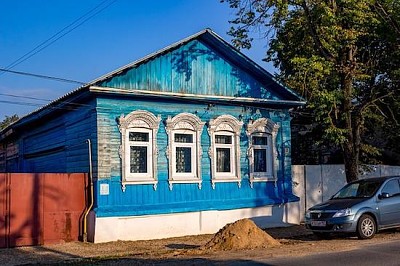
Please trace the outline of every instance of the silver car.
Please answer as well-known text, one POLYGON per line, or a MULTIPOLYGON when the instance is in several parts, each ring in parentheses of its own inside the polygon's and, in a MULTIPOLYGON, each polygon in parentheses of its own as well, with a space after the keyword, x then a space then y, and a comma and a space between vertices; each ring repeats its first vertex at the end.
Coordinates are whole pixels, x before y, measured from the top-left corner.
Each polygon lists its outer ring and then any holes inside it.
POLYGON ((392 177, 385 177, 364 179, 353 182, 346 185, 329 200, 312 207, 306 212, 305 219, 306 227, 312 230, 318 236, 325 237, 332 233, 356 233, 360 239, 368 239, 373 237, 379 230, 397 227, 400 227, 400 176, 394 176, 392 177))

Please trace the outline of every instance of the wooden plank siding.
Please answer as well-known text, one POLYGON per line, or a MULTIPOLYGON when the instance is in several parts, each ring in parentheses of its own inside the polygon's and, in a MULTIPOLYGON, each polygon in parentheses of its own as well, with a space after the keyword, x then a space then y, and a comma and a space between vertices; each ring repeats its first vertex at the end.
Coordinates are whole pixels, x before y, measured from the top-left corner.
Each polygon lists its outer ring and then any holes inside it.
POLYGON ((240 69, 240 67, 235 65, 227 58, 220 53, 214 50, 207 44, 199 40, 194 40, 176 49, 158 56, 146 62, 103 81, 98 84, 99 86, 117 88, 155 91, 206 95, 217 96, 248 97, 270 99, 279 99, 278 94, 263 85, 248 73, 240 69))
POLYGON ((6 172, 13 172, 70 173, 89 172, 88 146, 86 140, 89 138, 93 139, 96 135, 96 121, 94 100, 92 104, 84 104, 80 107, 69 111, 64 111, 56 116, 49 117, 43 121, 21 131, 20 137, 13 142, 7 144, 8 149, 17 149, 15 158, 10 154, 6 155, 7 159, 6 172))
POLYGON ((282 122, 279 112, 268 110, 259 110, 260 114, 256 114, 255 108, 250 113, 248 109, 238 106, 218 105, 208 109, 205 103, 191 103, 175 101, 159 101, 140 99, 129 99, 117 97, 97 98, 98 111, 98 151, 99 161, 97 190, 101 184, 108 184, 110 189, 109 195, 98 195, 96 215, 100 217, 104 216, 139 215, 206 210, 221 209, 229 209, 260 206, 288 201, 287 195, 291 195, 291 173, 286 173, 290 168, 290 160, 285 161, 285 174, 290 175, 283 180, 282 173, 282 168, 278 169, 278 182, 266 182, 254 183, 254 187, 250 188, 249 177, 249 165, 247 157, 248 139, 243 126, 240 137, 240 156, 242 184, 239 189, 237 182, 227 183, 217 183, 214 190, 211 184, 210 168, 211 164, 208 152, 210 147, 210 138, 207 131, 207 124, 203 129, 201 136, 202 158, 201 163, 203 187, 199 189, 197 184, 174 184, 172 190, 169 189, 168 176, 168 163, 166 153, 168 142, 164 123, 168 116, 172 117, 183 112, 195 113, 204 123, 220 115, 229 114, 237 118, 241 117, 245 123, 256 115, 260 115, 271 119, 282 126, 278 133, 277 140, 277 147, 283 147, 281 140, 288 141, 287 137, 281 136, 281 133, 287 134, 290 130, 289 116, 285 116, 286 121, 282 122), (124 193, 121 188, 121 159, 119 155, 119 150, 121 143, 121 135, 118 128, 117 118, 124 114, 125 116, 135 110, 145 110, 161 116, 162 121, 157 135, 157 143, 159 151, 158 162, 158 183, 156 191, 152 185, 127 185, 124 193))

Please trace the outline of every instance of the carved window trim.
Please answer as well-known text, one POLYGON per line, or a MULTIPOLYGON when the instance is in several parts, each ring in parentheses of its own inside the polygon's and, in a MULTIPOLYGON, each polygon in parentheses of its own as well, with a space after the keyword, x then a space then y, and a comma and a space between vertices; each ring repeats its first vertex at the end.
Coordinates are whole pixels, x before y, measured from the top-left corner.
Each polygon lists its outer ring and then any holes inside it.
POLYGON ((180 113, 172 118, 169 115, 166 121, 166 131, 168 135, 168 140, 167 155, 169 167, 169 175, 168 179, 170 190, 173 188, 173 184, 186 183, 197 183, 200 190, 202 182, 201 171, 201 160, 202 156, 201 141, 201 136, 203 128, 205 122, 202 122, 196 115, 189 113, 180 113), (180 134, 186 131, 193 135, 193 146, 197 150, 193 153, 195 154, 194 162, 191 174, 180 174, 175 172, 174 164, 176 163, 176 159, 175 154, 177 145, 175 145, 175 133, 180 134))
POLYGON ((155 191, 157 188, 157 160, 158 156, 157 135, 161 119, 160 115, 156 116, 150 112, 142 110, 136 110, 127 115, 126 118, 123 114, 118 118, 119 130, 121 134, 121 143, 119 155, 121 159, 122 185, 122 190, 125 191, 127 185, 152 184, 155 191), (138 174, 137 175, 130 173, 130 166, 129 157, 126 153, 129 145, 129 132, 135 132, 135 128, 139 132, 149 132, 150 142, 148 146, 151 153, 148 159, 147 163, 150 164, 150 171, 148 175, 138 174))
POLYGON ((211 143, 209 151, 209 155, 211 160, 211 180, 213 189, 215 189, 215 185, 219 182, 237 182, 239 187, 241 186, 240 158, 240 134, 243 124, 243 122, 230 115, 222 115, 218 117, 209 121, 208 133, 210 134, 211 143), (215 135, 228 135, 232 136, 232 149, 234 153, 230 158, 234 160, 231 164, 233 168, 231 171, 232 175, 228 175, 225 173, 218 173, 216 167, 217 166, 216 161, 217 157, 216 150, 216 146, 215 135))
POLYGON ((247 155, 249 162, 249 166, 250 186, 253 187, 253 182, 260 182, 277 181, 277 171, 279 163, 277 150, 276 147, 276 142, 277 134, 279 129, 279 125, 275 123, 271 120, 266 118, 260 118, 254 121, 250 121, 247 126, 246 133, 248 137, 248 146, 247 155), (270 148, 266 151, 268 152, 267 158, 269 158, 269 162, 271 169, 264 175, 254 172, 254 153, 253 136, 266 136, 268 139, 268 145, 266 145, 270 148))

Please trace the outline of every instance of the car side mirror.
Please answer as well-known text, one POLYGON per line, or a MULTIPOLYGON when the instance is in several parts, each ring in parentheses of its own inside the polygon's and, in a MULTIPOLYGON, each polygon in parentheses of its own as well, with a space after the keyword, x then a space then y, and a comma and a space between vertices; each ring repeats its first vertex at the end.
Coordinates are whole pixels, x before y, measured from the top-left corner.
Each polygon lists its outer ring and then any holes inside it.
POLYGON ((390 196, 390 194, 385 192, 381 192, 383 193, 379 195, 378 198, 381 199, 389 198, 390 196))

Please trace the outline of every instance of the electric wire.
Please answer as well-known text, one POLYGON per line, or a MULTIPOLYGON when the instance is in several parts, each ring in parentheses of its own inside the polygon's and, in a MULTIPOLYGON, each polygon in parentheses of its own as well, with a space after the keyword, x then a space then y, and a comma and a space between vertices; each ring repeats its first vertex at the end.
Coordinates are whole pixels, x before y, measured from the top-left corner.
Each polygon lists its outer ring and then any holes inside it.
POLYGON ((0 72, 7 72, 20 75, 31 76, 33 77, 46 79, 63 82, 72 83, 83 85, 87 83, 79 81, 68 79, 51 76, 44 75, 31 73, 26 72, 9 70, 9 69, 0 68, 0 72))
MULTIPOLYGON (((49 38, 38 45, 36 47, 19 58, 5 68, 7 70, 11 69, 32 57, 60 39, 74 30, 79 27, 92 18, 104 10, 117 1, 118 0, 114 0, 96 12, 79 23, 73 27, 72 26, 97 9, 109 0, 104 0, 104 1, 77 19, 49 38), (69 30, 66 29, 70 28, 69 30), (67 30, 66 32, 63 31, 67 30)), ((4 71, 0 73, 0 77, 4 73, 10 71, 4 71)))

